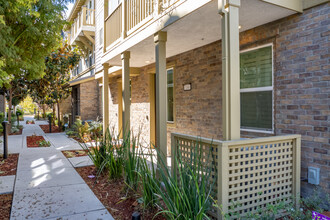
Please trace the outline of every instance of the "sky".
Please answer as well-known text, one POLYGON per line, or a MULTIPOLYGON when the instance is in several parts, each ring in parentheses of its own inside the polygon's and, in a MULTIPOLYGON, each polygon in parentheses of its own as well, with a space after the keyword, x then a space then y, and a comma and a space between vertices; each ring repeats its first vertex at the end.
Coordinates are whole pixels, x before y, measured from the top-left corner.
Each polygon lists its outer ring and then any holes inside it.
POLYGON ((75 3, 68 3, 67 8, 68 8, 66 12, 66 18, 68 18, 72 9, 72 8, 74 4, 75 3))

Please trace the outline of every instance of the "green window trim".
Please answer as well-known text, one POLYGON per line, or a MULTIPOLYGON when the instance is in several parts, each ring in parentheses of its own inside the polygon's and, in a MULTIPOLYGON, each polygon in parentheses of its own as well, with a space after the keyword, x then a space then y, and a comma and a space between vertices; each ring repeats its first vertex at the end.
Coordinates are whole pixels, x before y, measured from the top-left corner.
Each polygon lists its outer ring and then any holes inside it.
POLYGON ((240 55, 240 82, 241 104, 241 130, 272 133, 273 131, 273 93, 273 52, 272 45, 264 45, 264 46, 241 52, 240 55))

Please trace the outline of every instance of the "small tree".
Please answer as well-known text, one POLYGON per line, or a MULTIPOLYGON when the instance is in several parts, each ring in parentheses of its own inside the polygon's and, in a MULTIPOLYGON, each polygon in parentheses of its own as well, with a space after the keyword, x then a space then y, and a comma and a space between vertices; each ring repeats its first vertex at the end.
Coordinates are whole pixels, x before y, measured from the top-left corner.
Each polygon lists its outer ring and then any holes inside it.
POLYGON ((59 128, 61 127, 60 116, 60 104, 61 100, 68 98, 71 92, 71 88, 69 84, 70 78, 70 70, 79 62, 80 58, 80 52, 76 49, 72 49, 71 46, 66 43, 63 43, 60 48, 51 53, 46 59, 46 67, 44 79, 49 82, 49 90, 47 90, 48 95, 47 96, 47 100, 57 105, 58 115, 57 114, 59 128))

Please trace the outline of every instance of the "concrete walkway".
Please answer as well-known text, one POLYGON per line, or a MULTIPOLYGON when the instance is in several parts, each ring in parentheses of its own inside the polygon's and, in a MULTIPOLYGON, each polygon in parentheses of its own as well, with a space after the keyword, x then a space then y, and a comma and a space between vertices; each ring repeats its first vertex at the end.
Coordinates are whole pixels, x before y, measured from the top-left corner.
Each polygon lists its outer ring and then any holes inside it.
MULTIPOLYGON (((46 134, 40 129, 39 124, 47 124, 47 122, 37 121, 35 125, 26 125, 24 121, 23 135, 9 136, 9 142, 8 147, 10 153, 20 153, 14 189, 14 194, 11 215, 11 219, 94 219, 113 219, 112 217, 90 189, 88 186, 61 152, 62 150, 81 149, 80 145, 75 141, 67 137, 64 133, 46 134), (26 141, 26 136, 34 134, 44 136, 45 139, 51 143, 51 147, 41 148, 27 148, 26 141)), ((25 117, 25 120, 32 120, 32 117, 25 117)))

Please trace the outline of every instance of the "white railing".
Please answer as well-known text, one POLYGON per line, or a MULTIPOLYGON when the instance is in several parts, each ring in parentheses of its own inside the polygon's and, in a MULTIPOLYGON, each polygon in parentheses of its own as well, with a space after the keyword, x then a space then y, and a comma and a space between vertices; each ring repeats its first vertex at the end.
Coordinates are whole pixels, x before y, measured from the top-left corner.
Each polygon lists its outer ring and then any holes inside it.
POLYGON ((71 26, 70 33, 69 43, 71 43, 72 44, 75 39, 79 36, 79 34, 84 26, 95 26, 95 10, 93 9, 88 9, 85 5, 80 12, 78 14, 71 26))

